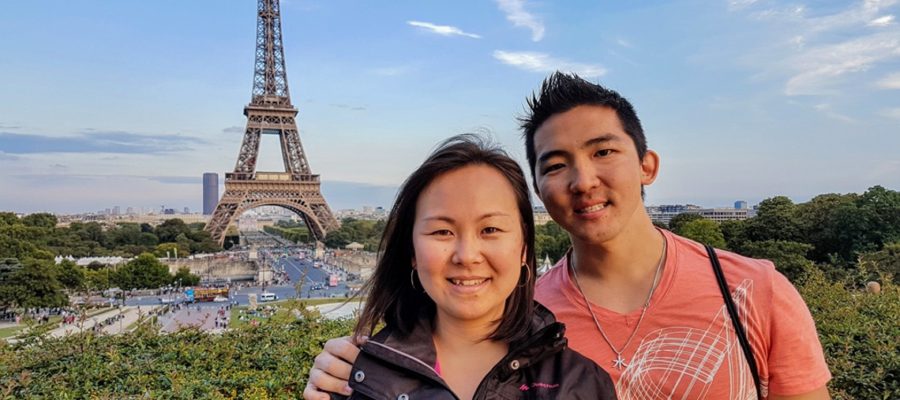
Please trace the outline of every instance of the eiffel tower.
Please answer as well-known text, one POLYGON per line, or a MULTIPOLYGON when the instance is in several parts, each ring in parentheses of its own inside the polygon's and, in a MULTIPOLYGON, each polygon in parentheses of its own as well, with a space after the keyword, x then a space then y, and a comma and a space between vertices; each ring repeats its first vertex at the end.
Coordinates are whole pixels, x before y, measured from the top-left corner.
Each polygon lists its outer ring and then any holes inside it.
POLYGON ((258 0, 257 35, 253 89, 251 102, 244 108, 247 124, 234 172, 225 174, 225 191, 216 208, 206 229, 219 244, 224 243, 224 233, 229 224, 245 211, 262 206, 281 206, 301 215, 315 238, 320 241, 328 231, 337 229, 339 225, 321 193, 319 175, 312 174, 300 140, 295 120, 298 110, 292 105, 289 93, 284 59, 279 0, 258 0), (255 171, 260 140, 262 134, 279 135, 285 172, 269 172, 255 171))

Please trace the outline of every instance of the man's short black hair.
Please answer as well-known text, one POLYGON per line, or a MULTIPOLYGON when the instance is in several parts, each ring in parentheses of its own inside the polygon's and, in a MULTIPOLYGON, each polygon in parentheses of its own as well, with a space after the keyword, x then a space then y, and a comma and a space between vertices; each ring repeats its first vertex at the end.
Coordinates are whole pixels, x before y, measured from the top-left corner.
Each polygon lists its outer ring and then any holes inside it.
POLYGON ((585 105, 605 106, 615 110, 624 130, 634 142, 640 163, 647 151, 647 143, 640 121, 628 100, 621 96, 617 92, 587 81, 575 74, 568 74, 557 71, 544 80, 539 94, 533 94, 527 101, 529 110, 526 115, 519 118, 526 144, 526 153, 533 182, 537 190, 535 170, 536 156, 534 146, 534 135, 541 125, 553 115, 566 112, 578 106, 585 105))

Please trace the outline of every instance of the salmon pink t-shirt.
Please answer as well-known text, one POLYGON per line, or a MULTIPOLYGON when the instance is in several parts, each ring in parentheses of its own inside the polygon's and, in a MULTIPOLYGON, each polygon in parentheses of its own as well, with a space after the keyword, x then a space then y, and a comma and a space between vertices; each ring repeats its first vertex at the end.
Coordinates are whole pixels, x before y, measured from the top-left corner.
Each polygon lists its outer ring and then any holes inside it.
MULTIPOLYGON (((614 367, 615 354, 604 340, 587 310, 584 300, 572 281, 566 256, 537 282, 536 299, 552 311, 567 327, 566 334, 570 347, 594 361, 609 373, 615 384, 620 400, 675 399, 756 399, 753 379, 727 312, 708 256, 703 245, 663 230, 667 242, 667 254, 663 273, 645 316, 630 344, 622 353, 628 367, 620 370, 614 367)), ((831 378, 811 315, 800 295, 787 279, 775 270, 772 262, 744 257, 727 251, 716 250, 758 366, 763 395, 794 395, 809 392, 825 385, 831 378)), ((623 346, 639 320, 641 309, 623 315, 592 304, 591 308, 608 337, 617 348, 623 346)))

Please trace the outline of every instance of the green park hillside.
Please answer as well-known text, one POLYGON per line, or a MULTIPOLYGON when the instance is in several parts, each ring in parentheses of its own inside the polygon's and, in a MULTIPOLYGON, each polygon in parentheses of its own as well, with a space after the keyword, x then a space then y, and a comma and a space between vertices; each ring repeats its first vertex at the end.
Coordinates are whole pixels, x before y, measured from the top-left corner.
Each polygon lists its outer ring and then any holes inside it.
MULTIPOLYGON (((748 256, 768 259, 795 284, 811 309, 833 378, 829 386, 834 399, 900 399, 900 291, 897 285, 900 269, 900 192, 876 186, 861 194, 823 194, 799 205, 782 196, 761 201, 755 217, 746 220, 718 223, 687 213, 674 218, 666 228, 685 236, 748 256)), ((131 333, 112 337, 85 335, 56 339, 33 338, 14 344, 0 343, 0 398, 238 398, 261 399, 298 397, 305 384, 306 373, 325 339, 350 333, 353 321, 329 321, 304 311, 302 304, 294 304, 298 311, 282 313, 258 326, 244 326, 217 336, 189 330, 167 335, 160 334, 148 323, 131 333)), ((34 285, 38 298, 15 298, 19 305, 44 306, 61 302, 73 279, 65 270, 53 265, 52 257, 67 249, 81 255, 112 254, 138 254, 157 251, 160 243, 176 243, 188 251, 200 251, 206 240, 190 228, 175 235, 126 226, 132 239, 115 239, 123 227, 87 232, 85 225, 58 229, 48 216, 18 218, 5 213, 0 216, 0 299, 5 307, 17 307, 8 293, 22 293, 21 286, 31 279, 41 279, 41 285, 34 285)), ((569 245, 568 237, 558 225, 551 223, 537 227, 537 257, 558 259, 569 245)), ((378 242, 377 225, 345 222, 346 228, 332 240, 343 242, 355 241, 370 246, 378 242)), ((282 226, 274 231, 292 235, 291 240, 305 241, 299 227, 282 226)), ((141 263, 151 264, 145 255, 141 263)))

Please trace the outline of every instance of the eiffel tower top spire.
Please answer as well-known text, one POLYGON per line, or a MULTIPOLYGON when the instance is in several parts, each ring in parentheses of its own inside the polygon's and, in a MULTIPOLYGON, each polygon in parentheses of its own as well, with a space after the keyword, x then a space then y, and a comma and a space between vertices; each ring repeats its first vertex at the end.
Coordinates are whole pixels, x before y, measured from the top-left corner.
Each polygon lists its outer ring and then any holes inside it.
POLYGON ((292 108, 288 87, 284 57, 279 0, 258 0, 257 36, 256 47, 254 82, 250 106, 278 106, 285 108, 292 108))

